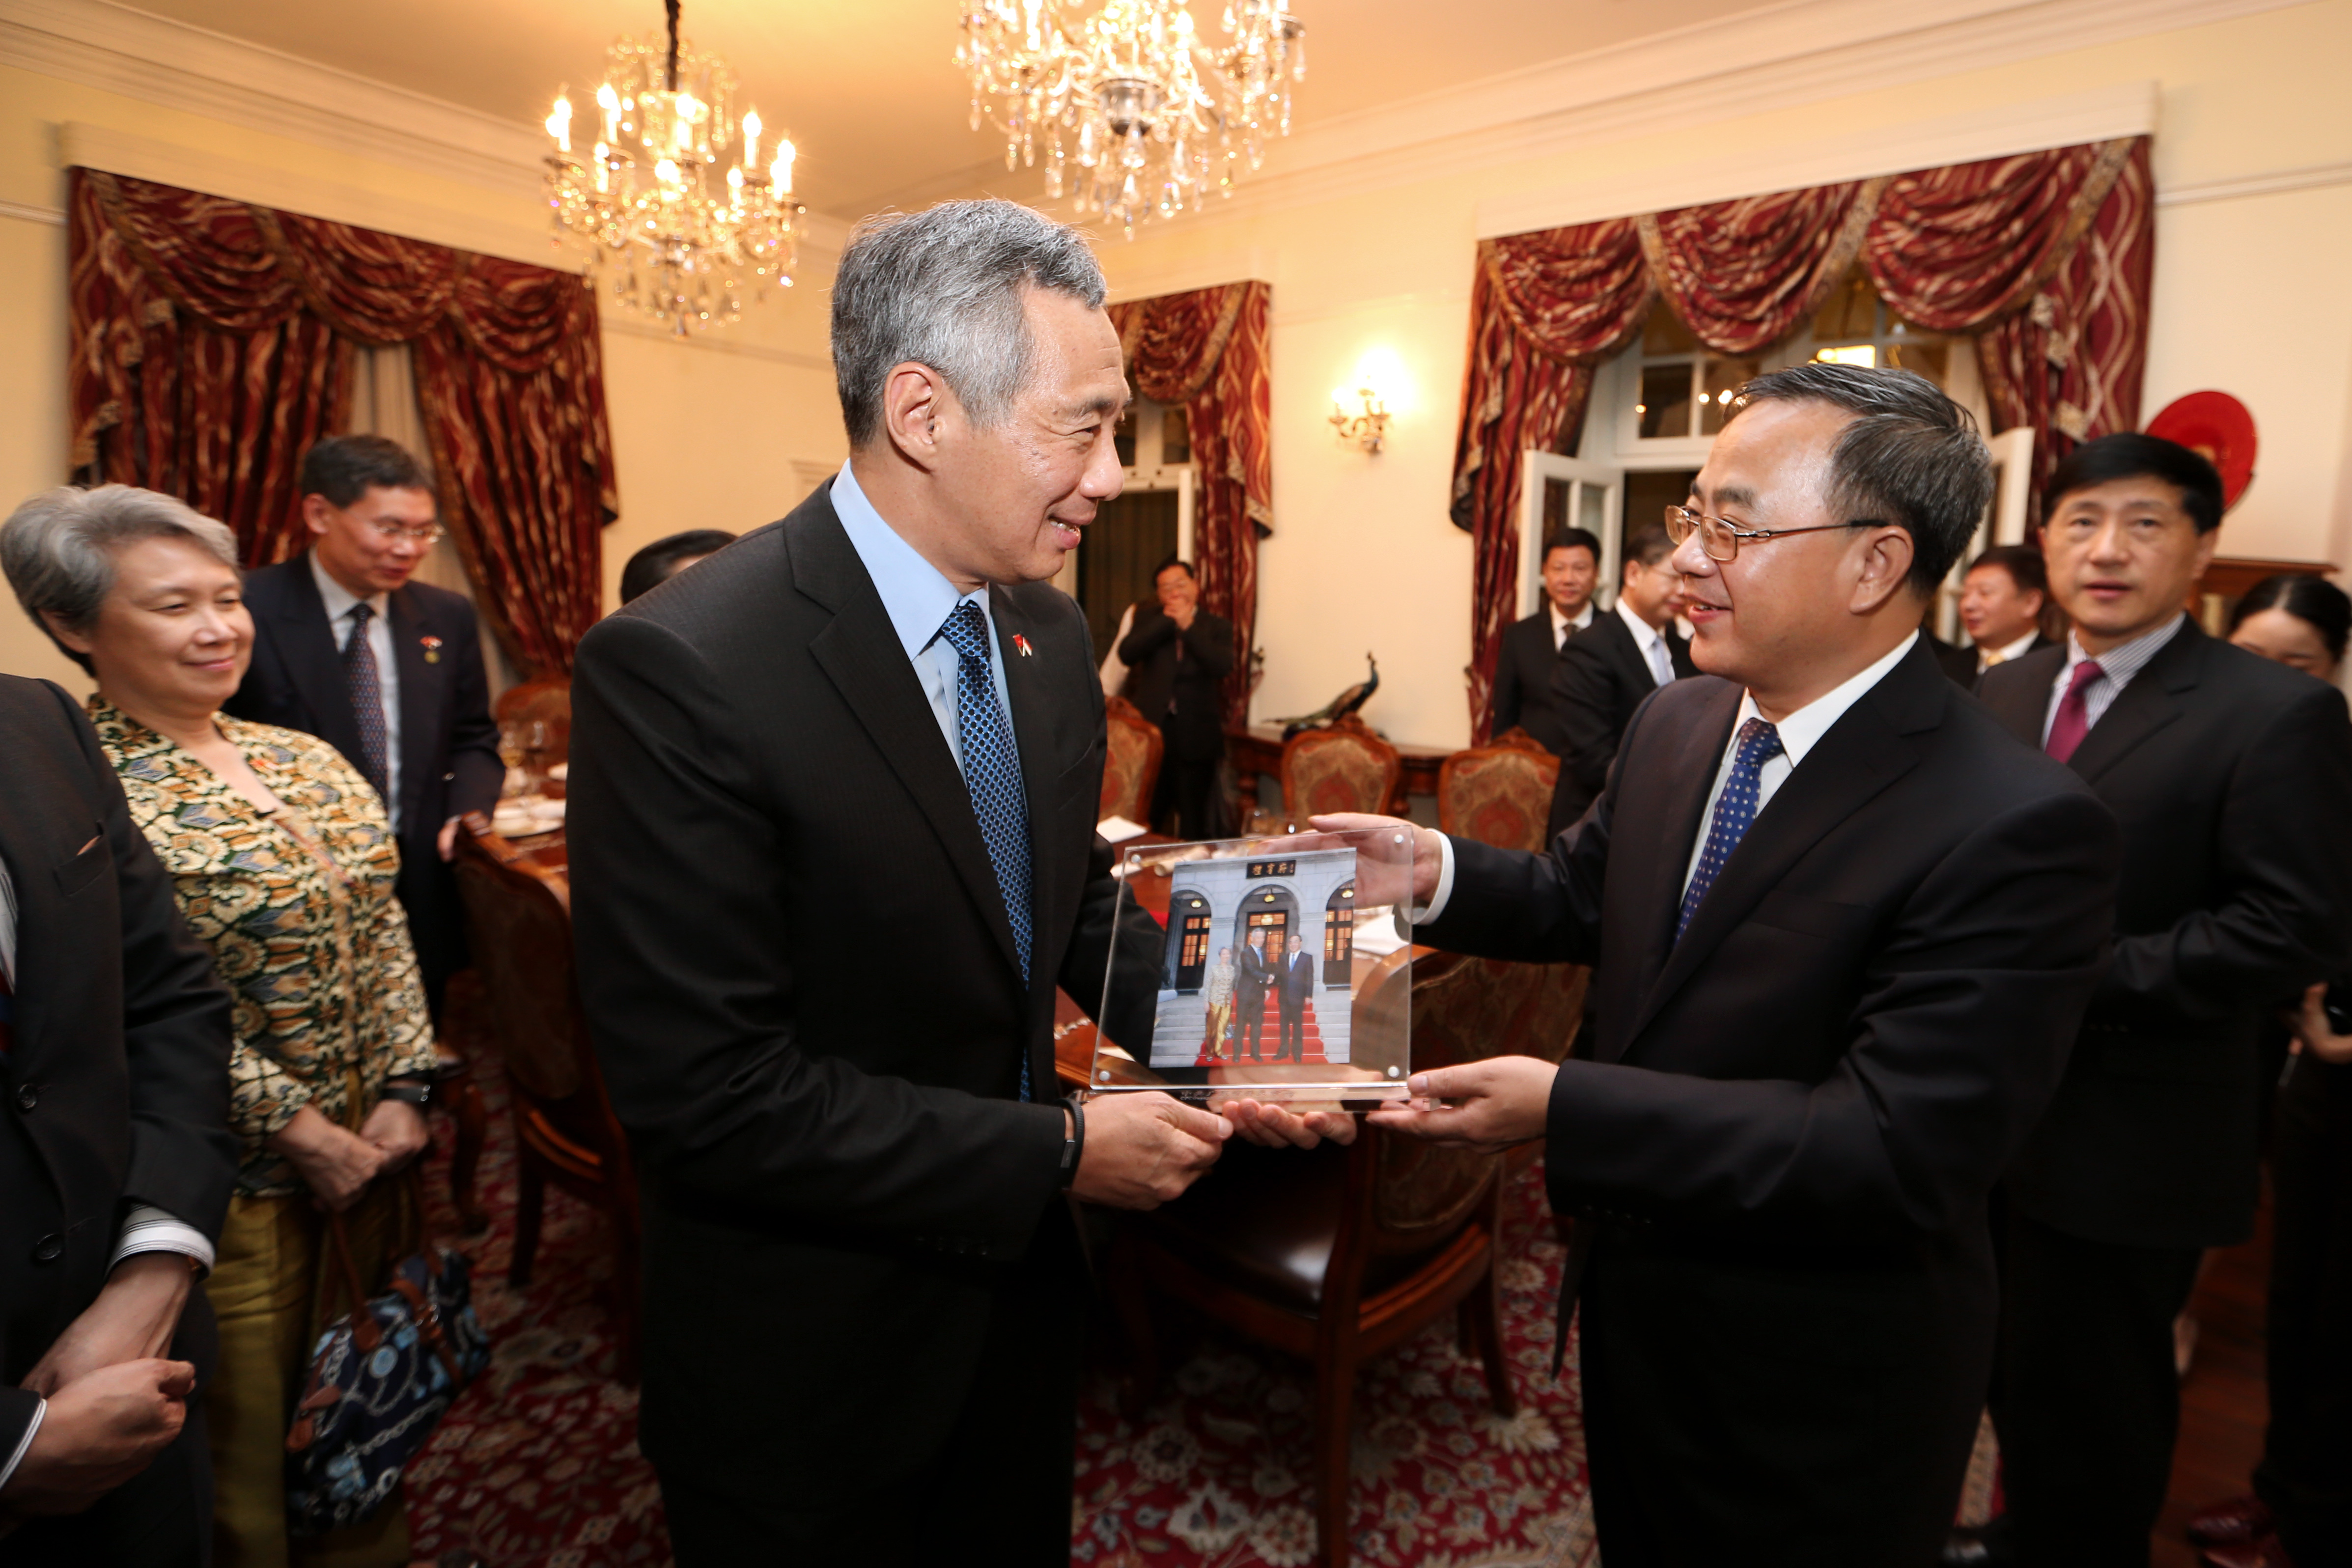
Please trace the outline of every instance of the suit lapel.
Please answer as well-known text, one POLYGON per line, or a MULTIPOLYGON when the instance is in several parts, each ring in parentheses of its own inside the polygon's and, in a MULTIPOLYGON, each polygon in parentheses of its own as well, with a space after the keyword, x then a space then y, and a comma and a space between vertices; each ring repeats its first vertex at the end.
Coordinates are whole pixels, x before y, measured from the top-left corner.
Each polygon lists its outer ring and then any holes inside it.
MULTIPOLYGON (((1630 928, 1640 967, 1633 995, 1648 996, 1672 955, 1672 937, 1681 897, 1683 877, 1742 696, 1741 688, 1724 681, 1676 738, 1668 741, 1662 780, 1654 763, 1641 769, 1640 786, 1628 793, 1649 803, 1641 808, 1657 849, 1650 875, 1638 890, 1630 928)), ((1620 1058, 1633 1037, 1629 1031, 1603 1048, 1603 1059, 1620 1058)), ((1614 811, 1617 840, 1622 844, 1631 810, 1621 803, 1614 811)), ((1629 766, 1625 784, 1635 783, 1629 766)))
POLYGON ((285 595, 278 610, 277 634, 281 642, 288 673, 317 722, 319 734, 349 758, 360 757, 362 750, 357 721, 344 678, 341 653, 307 555, 295 557, 286 567, 285 595))
POLYGON ((2054 645, 2048 650, 2036 649, 2006 665, 1993 667, 1980 680, 1977 694, 2003 726, 2021 742, 2037 751, 2042 749, 2042 731, 2053 682, 2063 666, 2064 649, 2054 645))
MULTIPOLYGON (((1865 693, 1832 726, 1758 815, 1649 989, 1626 1042, 1629 1047, 1657 1012, 1801 857, 1888 785, 1916 766, 1926 747, 1919 735, 1939 724, 1949 682, 1923 639, 1874 689, 1865 693)), ((1679 907, 1681 870, 1686 866, 1691 839, 1675 840, 1667 854, 1679 907)))
MULTIPOLYGON (((11 786, 0 788, 0 858, 11 880, 16 909, 17 932, 12 1051, 7 1065, 10 1077, 24 1082, 41 1060, 41 1049, 55 991, 31 976, 47 958, 74 951, 87 940, 97 952, 98 933, 65 930, 67 914, 56 880, 55 827, 61 826, 77 844, 97 830, 96 822, 53 815, 65 802, 51 798, 37 802, 24 797, 48 777, 51 766, 29 767, 19 758, 10 766, 11 786), (49 952, 42 938, 52 932, 66 939, 58 953, 49 952), (46 822, 54 828, 48 835, 40 830, 46 822)), ((97 900, 83 900, 88 907, 98 908, 97 900)))
POLYGON ((810 642, 811 653, 924 814, 1017 976, 1018 952, 1004 905, 964 781, 910 662, 871 580, 822 489, 785 521, 795 584, 834 613, 835 618, 810 642))
POLYGON ((2070 766, 2085 780, 2094 783, 2147 739, 2179 718, 2182 712, 2176 696, 2197 686, 2208 640, 2193 622, 2186 623, 2124 689, 2084 737, 2070 759, 2070 766))
POLYGON ((1056 874, 1056 842, 1050 790, 1059 775, 1051 724, 1050 671, 1036 647, 1042 635, 1010 591, 999 587, 991 591, 990 608, 996 637, 996 657, 1003 661, 1013 728, 1024 777, 1031 854, 1033 983, 1039 975, 1045 933, 1055 929, 1059 910, 1048 906, 1063 880, 1056 874))
POLYGON ((413 809, 425 795, 426 771, 434 765, 432 739, 438 727, 435 721, 442 692, 442 666, 425 664, 422 641, 425 629, 415 603, 416 596, 404 587, 388 597, 388 616, 398 681, 401 720, 402 805, 406 812, 403 819, 412 827, 419 826, 413 809))

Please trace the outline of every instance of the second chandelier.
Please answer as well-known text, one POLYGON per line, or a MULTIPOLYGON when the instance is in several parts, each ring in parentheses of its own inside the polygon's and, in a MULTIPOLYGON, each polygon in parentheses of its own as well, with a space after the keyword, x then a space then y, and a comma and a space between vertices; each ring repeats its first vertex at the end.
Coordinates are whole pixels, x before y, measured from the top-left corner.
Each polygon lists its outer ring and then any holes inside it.
POLYGON ((1004 132, 1007 169, 1045 160, 1047 194, 1119 222, 1130 237, 1137 223, 1202 205, 1210 193, 1229 195, 1242 167, 1259 168, 1267 141, 1290 131, 1292 85, 1305 77, 1304 23, 1288 13, 1288 0, 1230 0, 1221 19, 1227 42, 1214 48, 1202 40, 1184 0, 968 0, 956 59, 971 78, 972 129, 990 119, 1004 132))

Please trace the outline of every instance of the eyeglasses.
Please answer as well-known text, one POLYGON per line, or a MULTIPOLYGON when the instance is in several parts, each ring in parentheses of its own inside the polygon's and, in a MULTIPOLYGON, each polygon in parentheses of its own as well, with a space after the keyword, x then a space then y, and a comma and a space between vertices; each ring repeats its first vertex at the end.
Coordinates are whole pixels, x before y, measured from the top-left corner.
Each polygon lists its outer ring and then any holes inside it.
POLYGON ((436 522, 416 527, 404 527, 380 520, 369 519, 366 524, 381 537, 388 541, 404 539, 429 546, 445 537, 446 530, 436 522))
POLYGON ((1664 510, 1664 524, 1670 539, 1677 546, 1697 532, 1705 553, 1713 560, 1727 563, 1736 558, 1741 540, 1761 541, 1796 534, 1884 525, 1877 520, 1856 520, 1839 523, 1779 530, 1746 530, 1727 520, 1706 515, 1684 506, 1669 505, 1664 510))

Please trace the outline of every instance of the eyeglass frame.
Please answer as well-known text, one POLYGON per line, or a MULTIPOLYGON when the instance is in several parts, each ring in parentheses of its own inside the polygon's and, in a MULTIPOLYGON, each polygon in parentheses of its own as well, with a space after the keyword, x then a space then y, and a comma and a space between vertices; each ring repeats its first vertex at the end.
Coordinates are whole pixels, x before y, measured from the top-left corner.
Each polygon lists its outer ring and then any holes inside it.
POLYGON ((1791 535, 1829 531, 1885 526, 1882 520, 1871 519, 1853 520, 1838 523, 1777 530, 1748 530, 1723 518, 1712 516, 1684 506, 1669 503, 1664 509, 1664 525, 1671 542, 1677 546, 1696 533, 1700 539, 1703 553, 1720 563, 1727 563, 1737 558, 1741 540, 1767 540, 1791 535), (1708 546, 1706 523, 1717 524, 1731 540, 1729 553, 1717 554, 1708 546), (1676 531, 1677 522, 1684 518, 1693 520, 1680 535, 1676 531))
POLYGON ((425 525, 421 529, 393 525, 373 518, 364 520, 365 524, 381 538, 389 541, 404 539, 429 546, 446 537, 447 529, 436 522, 425 525))

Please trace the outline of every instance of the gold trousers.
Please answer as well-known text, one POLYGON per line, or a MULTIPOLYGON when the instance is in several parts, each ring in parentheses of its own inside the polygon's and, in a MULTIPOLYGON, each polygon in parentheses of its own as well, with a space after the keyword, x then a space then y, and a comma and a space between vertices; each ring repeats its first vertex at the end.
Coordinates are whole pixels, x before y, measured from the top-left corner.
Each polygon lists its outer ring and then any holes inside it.
MULTIPOLYGON (((204 1394, 215 1475, 215 1563, 224 1568, 404 1568, 410 1556, 404 1499, 397 1490, 371 1521, 327 1535, 289 1539, 285 1493, 286 1436, 307 1380, 311 1352, 323 1324, 349 1310, 348 1293, 324 1244, 325 1221, 308 1196, 257 1197, 234 1196, 205 1290, 219 1323, 218 1371, 204 1394)), ((414 1249, 409 1206, 396 1184, 378 1184, 343 1217, 362 1288, 377 1289, 388 1262, 414 1249)))

